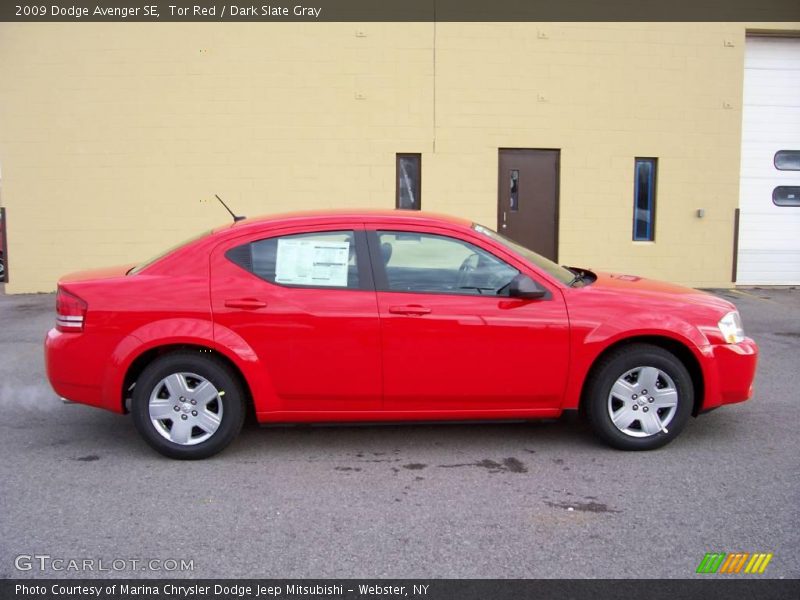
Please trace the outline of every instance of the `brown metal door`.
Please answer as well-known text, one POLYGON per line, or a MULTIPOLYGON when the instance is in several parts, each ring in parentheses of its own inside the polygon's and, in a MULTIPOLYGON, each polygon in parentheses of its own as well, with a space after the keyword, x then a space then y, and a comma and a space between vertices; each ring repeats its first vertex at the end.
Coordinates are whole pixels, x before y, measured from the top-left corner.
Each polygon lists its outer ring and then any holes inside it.
POLYGON ((526 247, 552 260, 557 262, 558 238, 558 204, 559 182, 559 150, 519 149, 499 149, 498 224, 497 231, 526 247))

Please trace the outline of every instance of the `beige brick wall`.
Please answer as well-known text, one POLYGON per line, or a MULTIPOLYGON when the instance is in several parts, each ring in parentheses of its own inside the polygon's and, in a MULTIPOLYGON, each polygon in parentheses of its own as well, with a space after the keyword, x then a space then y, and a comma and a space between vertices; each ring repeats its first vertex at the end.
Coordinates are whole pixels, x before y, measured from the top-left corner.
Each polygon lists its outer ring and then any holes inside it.
POLYGON ((8 210, 11 292, 49 291, 63 272, 142 259, 199 231, 227 221, 226 214, 214 203, 200 201, 218 193, 238 211, 250 215, 295 209, 337 207, 394 207, 395 152, 423 153, 422 203, 425 209, 452 213, 496 225, 497 157, 499 147, 561 148, 560 262, 633 272, 698 286, 721 286, 730 284, 733 215, 738 199, 742 80, 745 24, 482 23, 180 24, 4 24, 0 25, 0 160, 3 204, 8 210), (656 243, 631 242, 633 157, 659 157, 656 243), (707 210, 704 220, 694 217, 697 207, 707 210))

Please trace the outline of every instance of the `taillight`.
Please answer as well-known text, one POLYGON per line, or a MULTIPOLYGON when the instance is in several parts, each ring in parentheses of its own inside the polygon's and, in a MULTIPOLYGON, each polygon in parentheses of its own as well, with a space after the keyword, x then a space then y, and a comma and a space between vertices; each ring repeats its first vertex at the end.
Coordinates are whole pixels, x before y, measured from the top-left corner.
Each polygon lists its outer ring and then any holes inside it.
POLYGON ((83 330, 85 316, 88 306, 84 300, 73 294, 59 287, 57 292, 56 301, 56 329, 63 332, 79 332, 83 330))

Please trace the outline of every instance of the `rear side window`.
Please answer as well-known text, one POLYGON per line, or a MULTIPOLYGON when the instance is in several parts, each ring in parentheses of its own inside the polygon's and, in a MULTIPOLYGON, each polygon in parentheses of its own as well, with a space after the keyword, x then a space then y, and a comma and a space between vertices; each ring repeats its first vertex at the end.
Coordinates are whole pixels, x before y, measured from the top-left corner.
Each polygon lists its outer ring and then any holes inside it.
POLYGON ((358 289, 359 283, 357 256, 353 231, 327 231, 274 237, 252 242, 227 250, 226 258, 264 280, 281 286, 358 289))

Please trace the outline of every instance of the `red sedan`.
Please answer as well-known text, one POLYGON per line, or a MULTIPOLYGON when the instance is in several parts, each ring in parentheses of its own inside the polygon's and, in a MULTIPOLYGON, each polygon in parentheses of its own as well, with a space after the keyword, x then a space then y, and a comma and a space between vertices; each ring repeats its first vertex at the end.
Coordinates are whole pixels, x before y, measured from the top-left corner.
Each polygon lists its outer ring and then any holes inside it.
POLYGON ((55 391, 66 399, 132 415, 136 428, 152 447, 171 458, 204 458, 219 452, 235 438, 249 409, 261 423, 514 419, 554 418, 569 409, 584 409, 597 434, 616 449, 647 450, 662 446, 678 436, 691 416, 751 397, 758 349, 744 334, 735 306, 708 293, 633 276, 562 267, 480 225, 459 219, 414 212, 342 212, 296 214, 241 221, 205 234, 145 264, 72 274, 58 282, 56 327, 46 336, 47 374, 55 391))

